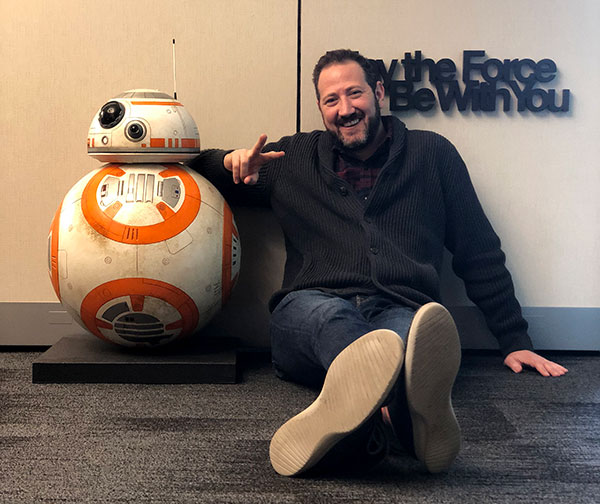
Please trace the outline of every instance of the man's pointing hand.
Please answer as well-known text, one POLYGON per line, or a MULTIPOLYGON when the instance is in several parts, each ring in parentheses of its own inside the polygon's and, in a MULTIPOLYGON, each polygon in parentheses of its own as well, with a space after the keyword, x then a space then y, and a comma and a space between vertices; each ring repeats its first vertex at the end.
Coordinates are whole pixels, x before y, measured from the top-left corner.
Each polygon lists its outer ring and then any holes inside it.
POLYGON ((254 185, 258 180, 260 167, 270 160, 280 158, 286 154, 282 151, 271 152, 263 153, 261 152, 267 140, 267 135, 262 134, 254 146, 249 149, 241 149, 235 150, 227 154, 224 159, 224 165, 226 169, 232 172, 234 182, 237 184, 241 181, 245 184, 254 185))

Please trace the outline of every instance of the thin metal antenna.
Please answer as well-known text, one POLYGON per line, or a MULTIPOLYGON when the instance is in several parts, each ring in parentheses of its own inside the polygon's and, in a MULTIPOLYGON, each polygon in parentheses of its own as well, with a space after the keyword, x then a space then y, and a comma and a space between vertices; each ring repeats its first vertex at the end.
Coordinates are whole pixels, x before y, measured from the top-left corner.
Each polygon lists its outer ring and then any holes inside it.
POLYGON ((174 95, 173 93, 174 99, 177 99, 176 84, 176 55, 175 44, 175 40, 173 37, 172 42, 172 49, 173 57, 172 55, 173 63, 173 77, 174 85, 173 83, 174 95))

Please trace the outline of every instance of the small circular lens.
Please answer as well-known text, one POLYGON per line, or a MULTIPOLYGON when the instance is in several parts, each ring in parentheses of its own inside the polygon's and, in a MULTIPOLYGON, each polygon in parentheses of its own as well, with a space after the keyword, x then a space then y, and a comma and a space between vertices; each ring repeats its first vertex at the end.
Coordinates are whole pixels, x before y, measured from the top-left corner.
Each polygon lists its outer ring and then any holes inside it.
POLYGON ((145 136, 145 128, 143 124, 139 122, 132 122, 127 126, 126 131, 126 135, 130 140, 134 141, 138 141, 145 136))

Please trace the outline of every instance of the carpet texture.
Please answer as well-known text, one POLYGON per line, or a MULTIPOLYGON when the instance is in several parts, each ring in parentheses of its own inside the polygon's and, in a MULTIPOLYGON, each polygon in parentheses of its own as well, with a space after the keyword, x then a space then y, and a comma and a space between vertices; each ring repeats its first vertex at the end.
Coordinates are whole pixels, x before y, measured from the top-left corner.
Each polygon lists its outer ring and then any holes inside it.
POLYGON ((241 382, 234 385, 38 385, 31 384, 31 364, 41 353, 0 353, 0 503, 116 502, 155 503, 199 502, 204 503, 445 503, 514 503, 519 502, 600 503, 600 356, 565 355, 552 357, 571 370, 564 378, 544 378, 529 370, 517 376, 502 366, 499 356, 465 355, 454 390, 454 405, 463 433, 463 448, 448 474, 429 475, 418 462, 406 456, 389 458, 366 475, 284 478, 273 472, 268 460, 269 438, 284 421, 306 407, 316 396, 315 391, 276 379, 265 356, 247 355, 241 359, 241 382))

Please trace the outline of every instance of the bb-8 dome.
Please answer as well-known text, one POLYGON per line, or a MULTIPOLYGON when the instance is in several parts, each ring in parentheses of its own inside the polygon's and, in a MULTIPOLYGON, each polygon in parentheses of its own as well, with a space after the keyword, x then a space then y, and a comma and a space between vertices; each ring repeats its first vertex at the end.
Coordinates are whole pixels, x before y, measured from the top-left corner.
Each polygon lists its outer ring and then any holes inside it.
POLYGON ((105 103, 94 117, 90 126, 88 136, 88 153, 99 161, 133 163, 148 162, 152 163, 185 161, 198 154, 200 147, 199 133, 194 120, 181 103, 170 96, 157 90, 145 89, 134 89, 122 93, 105 103))
MULTIPOLYGON (((228 298, 239 274, 241 252, 237 228, 230 208, 216 188, 204 178, 180 163, 144 163, 126 164, 118 162, 105 165, 83 177, 68 193, 58 209, 52 222, 48 240, 50 277, 57 296, 74 319, 98 337, 125 346, 160 346, 190 335, 202 328, 221 308, 228 298)), ((165 159, 170 153, 162 151, 159 159, 165 159)), ((136 114, 135 120, 145 120, 143 114, 136 114)), ((146 121, 157 132, 153 121, 146 121)), ((117 149, 117 157, 124 153, 117 149)))

